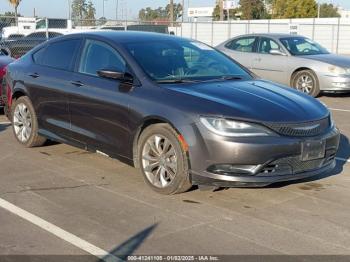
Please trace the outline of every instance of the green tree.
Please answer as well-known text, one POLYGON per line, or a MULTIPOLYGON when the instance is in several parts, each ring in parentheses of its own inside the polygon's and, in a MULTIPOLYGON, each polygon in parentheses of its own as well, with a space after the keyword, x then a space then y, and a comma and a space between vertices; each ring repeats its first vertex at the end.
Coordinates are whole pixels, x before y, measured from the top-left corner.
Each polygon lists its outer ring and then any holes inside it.
MULTIPOLYGON (((227 10, 223 10, 224 16, 224 20, 228 20, 228 18, 232 19, 236 19, 236 16, 239 12, 240 14, 240 8, 235 8, 237 9, 233 9, 229 10, 229 15, 228 17, 228 12, 227 10)), ((220 19, 220 5, 219 7, 218 3, 214 9, 213 14, 213 20, 215 21, 219 21, 220 19)))
POLYGON ((285 13, 287 6, 287 1, 285 0, 272 0, 272 18, 274 18, 279 19, 284 18, 285 13))
MULTIPOLYGON (((179 3, 177 4, 173 4, 174 8, 174 19, 175 21, 181 17, 182 15, 183 8, 181 4, 179 3)), ((170 19, 171 19, 170 10, 170 4, 168 4, 165 9, 169 18, 170 19)))
MULTIPOLYGON (((165 8, 163 7, 159 7, 155 9, 149 8, 151 7, 144 8, 139 11, 139 19, 142 21, 151 21, 159 19, 166 19, 170 20, 171 12, 170 8, 170 4, 168 4, 165 8)), ((173 4, 174 8, 174 19, 175 21, 181 17, 183 8, 181 4, 173 4)))
POLYGON ((71 17, 72 15, 72 20, 82 20, 86 17, 88 4, 87 5, 86 0, 73 0, 72 5, 72 12, 71 17))
POLYGON ((317 4, 315 0, 287 0, 287 5, 285 13, 284 18, 313 18, 317 16, 317 4))
POLYGON ((273 3, 273 12, 272 17, 275 18, 313 18, 317 16, 317 4, 315 0, 274 0, 273 3))
POLYGON ((139 11, 139 19, 143 21, 150 21, 155 20, 161 18, 165 18, 167 17, 167 13, 165 9, 161 7, 157 8, 158 9, 153 9, 149 7, 145 8, 144 8, 139 11))
POLYGON ((96 17, 95 19, 96 10, 93 3, 92 4, 91 0, 90 0, 87 5, 86 12, 85 20, 86 19, 85 25, 90 26, 94 26, 97 24, 95 23, 96 17))
POLYGON ((18 12, 18 7, 22 0, 8 0, 8 1, 14 8, 15 19, 17 22, 18 12))
POLYGON ((340 14, 338 12, 338 8, 332 4, 331 4, 323 3, 325 4, 321 4, 320 9, 320 17, 326 18, 329 17, 340 17, 340 14))
POLYGON ((86 1, 88 0, 73 0, 72 5, 72 13, 71 15, 75 25, 90 26, 95 26, 96 22, 95 21, 96 17, 95 19, 96 10, 91 0, 89 0, 89 2, 86 1))
POLYGON ((242 14, 240 19, 244 19, 248 20, 253 19, 263 19, 267 18, 267 14, 264 2, 261 0, 240 0, 239 2, 240 6, 240 10, 242 14))
POLYGON ((214 9, 212 16, 213 16, 213 20, 215 21, 219 21, 220 19, 220 6, 217 4, 214 9))

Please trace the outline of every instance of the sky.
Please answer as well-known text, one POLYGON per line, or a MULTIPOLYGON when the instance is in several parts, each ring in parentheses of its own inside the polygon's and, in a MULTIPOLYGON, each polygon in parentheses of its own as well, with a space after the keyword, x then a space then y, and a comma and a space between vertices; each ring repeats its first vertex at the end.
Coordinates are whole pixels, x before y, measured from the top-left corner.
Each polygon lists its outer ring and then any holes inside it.
MULTIPOLYGON (((153 8, 160 6, 164 6, 169 2, 165 0, 92 0, 96 8, 97 13, 96 18, 102 17, 103 13, 103 2, 105 2, 105 16, 109 19, 116 19, 116 3, 119 2, 119 10, 118 14, 119 18, 123 15, 125 19, 125 10, 127 10, 128 18, 131 19, 136 19, 139 9, 149 6, 153 8)), ((19 7, 19 13, 25 16, 33 16, 35 7, 37 17, 38 16, 42 17, 63 18, 67 18, 69 13, 68 8, 70 0, 22 0, 22 1, 19 7)), ((185 0, 185 7, 186 9, 189 2, 190 7, 209 6, 213 6, 216 0, 185 0)), ((346 9, 350 9, 350 0, 319 0, 320 3, 329 2, 339 5, 346 9)), ((7 11, 13 11, 13 9, 7 0, 0 0, 0 13, 3 13, 7 11)), ((182 1, 176 0, 174 2, 180 2, 182 1)))

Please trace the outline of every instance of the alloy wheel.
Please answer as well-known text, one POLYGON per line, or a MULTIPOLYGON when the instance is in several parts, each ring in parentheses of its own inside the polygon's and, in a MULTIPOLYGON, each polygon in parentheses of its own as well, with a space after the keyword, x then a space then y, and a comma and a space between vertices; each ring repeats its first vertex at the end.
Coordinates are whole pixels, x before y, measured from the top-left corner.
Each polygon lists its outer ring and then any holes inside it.
POLYGON ((299 76, 296 82, 296 89, 305 93, 309 94, 311 93, 313 89, 315 84, 314 81, 310 75, 306 74, 303 74, 299 76))
POLYGON ((176 175, 177 171, 177 157, 175 149, 170 140, 163 136, 157 134, 149 137, 143 147, 142 152, 142 166, 147 178, 152 185, 159 188, 164 188, 170 185, 174 179, 176 175))
POLYGON ((14 111, 13 120, 13 125, 15 133, 17 137, 22 143, 26 143, 29 139, 31 135, 32 131, 32 117, 30 112, 27 106, 23 103, 19 103, 16 107, 14 111))

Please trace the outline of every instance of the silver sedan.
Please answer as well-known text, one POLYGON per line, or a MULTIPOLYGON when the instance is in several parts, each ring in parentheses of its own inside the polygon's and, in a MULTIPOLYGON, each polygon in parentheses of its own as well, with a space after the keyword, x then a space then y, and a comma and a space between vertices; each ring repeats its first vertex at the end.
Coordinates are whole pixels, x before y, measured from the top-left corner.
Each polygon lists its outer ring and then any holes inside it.
POLYGON ((334 92, 350 92, 350 58, 329 53, 328 51, 317 43, 305 37, 286 34, 252 34, 237 37, 226 41, 216 47, 249 69, 262 78, 286 85, 290 86, 315 97, 319 95, 321 91, 334 92))

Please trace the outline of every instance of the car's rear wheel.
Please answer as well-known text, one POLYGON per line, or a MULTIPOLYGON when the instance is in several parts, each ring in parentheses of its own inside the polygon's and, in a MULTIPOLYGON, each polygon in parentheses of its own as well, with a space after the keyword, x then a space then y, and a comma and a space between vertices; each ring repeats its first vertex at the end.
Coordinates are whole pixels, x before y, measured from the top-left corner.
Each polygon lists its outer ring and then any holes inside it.
POLYGON ((295 73, 292 78, 292 87, 300 91, 308 94, 314 97, 317 97, 320 93, 320 89, 318 80, 316 75, 310 70, 302 70, 295 73))
POLYGON ((34 109, 31 102, 28 97, 23 96, 17 99, 14 103, 12 107, 12 111, 11 115, 12 119, 12 125, 14 134, 18 142, 27 147, 35 147, 42 146, 46 141, 46 139, 38 134, 38 126, 37 117, 34 109))
POLYGON ((190 181, 187 155, 179 139, 179 136, 175 130, 168 124, 156 124, 145 129, 141 134, 138 145, 138 150, 141 170, 147 184, 155 191, 162 194, 174 194, 184 192, 191 188, 192 185, 190 181))

